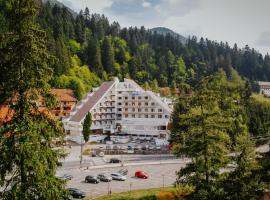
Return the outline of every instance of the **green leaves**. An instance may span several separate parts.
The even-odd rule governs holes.
[[[90,134],[91,134],[91,130],[90,127],[91,129],[92,119],[91,114],[92,113],[88,112],[84,120],[83,125],[83,129],[82,131],[85,143],[86,142],[88,142]]]
[[[248,180],[256,188],[258,184],[251,177],[252,171],[256,169],[256,164],[254,146],[247,134],[244,103],[239,103],[245,101],[243,94],[245,90],[245,84],[235,76],[227,77],[224,71],[218,71],[215,75],[203,78],[193,89],[192,96],[180,96],[179,101],[175,108],[173,116],[172,141],[175,145],[175,153],[179,156],[188,156],[192,161],[187,166],[179,171],[177,181],[190,184],[197,187],[191,198],[208,199],[229,198],[233,198],[230,192],[226,187],[230,188],[231,184],[237,186],[239,191],[243,189],[242,197],[250,193],[249,189],[244,189],[241,184]],[[230,162],[236,163],[237,167],[233,172],[224,172]],[[228,155],[232,150],[236,152],[232,160]],[[243,174],[237,173],[243,171]],[[221,184],[223,181],[227,184]],[[226,178],[230,178],[228,182]]]
[[[35,21],[37,1],[33,0],[12,0],[8,11],[10,18],[8,30],[0,34],[1,41],[0,50],[0,56],[5,59],[0,59],[0,93],[1,103],[7,103],[12,110],[13,114],[11,121],[7,122],[0,130],[0,177],[1,175],[0,187],[7,188],[0,196],[1,199],[27,200],[38,199],[62,199],[61,193],[65,191],[63,182],[55,177],[56,170],[59,164],[59,159],[64,157],[63,152],[50,148],[56,138],[63,143],[63,129],[48,113],[39,111],[37,105],[39,98],[44,98],[47,105],[53,106],[53,100],[49,94],[49,82],[52,76],[52,70],[47,64],[50,58],[47,52],[45,41],[45,32],[39,29]]]

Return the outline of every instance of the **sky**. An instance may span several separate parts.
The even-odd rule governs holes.
[[[105,14],[108,18],[110,22],[117,21],[122,27],[137,26],[145,26],[146,28],[161,27],[166,27],[184,36],[194,36],[207,38],[213,40],[227,42],[232,46],[235,42],[240,47],[247,45],[259,51],[263,54],[270,53],[270,0],[58,0],[77,12],[87,6],[91,13],[96,13]]]

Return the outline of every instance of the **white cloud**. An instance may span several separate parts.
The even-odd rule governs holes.
[[[142,6],[145,8],[147,8],[151,6],[151,3],[146,1],[143,1]]]
[[[72,9],[78,12],[85,9],[85,7],[88,7],[91,13],[103,13],[103,10],[106,8],[111,6],[113,2],[113,0],[58,0],[61,2],[65,4],[66,5],[70,5]]]
[[[161,0],[161,2],[155,6],[156,11],[161,15],[166,16],[173,16],[171,15],[178,16],[183,16],[200,7],[200,4],[201,0]]]

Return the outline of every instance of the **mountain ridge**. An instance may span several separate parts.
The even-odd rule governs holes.
[[[155,32],[159,34],[161,34],[165,36],[168,34],[169,34],[174,37],[179,39],[183,44],[185,44],[187,40],[185,37],[166,27],[153,27],[155,28],[151,28],[150,31],[154,33]]]

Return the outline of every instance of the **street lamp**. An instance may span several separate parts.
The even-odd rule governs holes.
[[[108,181],[108,196],[111,196],[111,192],[112,194],[110,186],[110,181]]]
[[[166,175],[162,174],[163,184],[163,189],[164,191],[165,183],[165,176]]]

